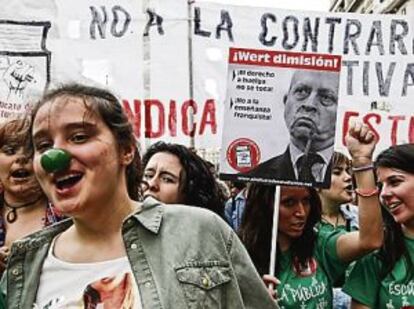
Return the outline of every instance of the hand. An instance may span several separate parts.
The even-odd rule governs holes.
[[[17,60],[16,62],[10,64],[4,73],[3,77],[4,81],[9,85],[10,90],[16,91],[21,91],[25,89],[28,83],[35,81],[33,76],[34,72],[34,67],[31,65],[21,60]]]
[[[376,143],[377,143],[377,139],[375,135],[366,124],[362,124],[361,122],[352,122],[345,138],[347,148],[354,162],[357,161],[362,163],[360,164],[368,164],[372,162],[372,158]]]
[[[266,286],[268,286],[268,291],[270,295],[273,299],[277,299],[277,295],[276,288],[281,282],[275,277],[267,274],[262,276],[262,278]]]
[[[2,273],[5,269],[7,265],[7,260],[10,253],[9,248],[5,246],[1,247],[0,248],[0,273]]]

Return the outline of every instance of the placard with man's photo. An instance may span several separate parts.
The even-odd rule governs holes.
[[[341,57],[335,55],[302,53],[236,48],[231,48],[229,55],[227,93],[225,102],[224,121],[220,170],[220,177],[225,180],[240,181],[248,181],[284,185],[301,185],[326,188],[330,186],[330,162],[334,149],[336,117],[337,113]]]

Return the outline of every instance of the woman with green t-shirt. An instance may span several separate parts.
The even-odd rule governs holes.
[[[335,151],[331,159],[331,184],[329,188],[325,189],[319,189],[318,193],[321,200],[322,210],[322,218],[317,227],[319,231],[327,231],[340,230],[348,232],[358,230],[358,207],[349,203],[353,202],[353,194],[352,177],[350,172],[351,168],[351,162],[345,154]],[[345,309],[350,308],[351,298],[341,290],[344,281],[344,277],[335,283],[335,287],[333,291],[333,305],[335,309]]]
[[[276,278],[267,276],[270,260],[271,235],[275,186],[253,184],[249,190],[245,212],[240,232],[241,238],[248,250],[257,269],[267,282],[277,283],[276,297],[281,308],[332,308],[332,288],[335,282],[344,275],[346,269],[350,262],[381,246],[382,242],[382,223],[378,197],[371,159],[376,142],[372,132],[365,126],[358,124],[352,126],[347,137],[348,149],[352,156],[357,186],[356,192],[360,195],[359,202],[360,210],[359,214],[360,226],[360,231],[346,233],[340,230],[317,232],[314,227],[321,220],[321,204],[318,194],[314,188],[282,186],[279,207],[279,220],[277,241]]]
[[[356,263],[351,272],[343,290],[352,297],[352,308],[356,309],[371,308],[413,308],[414,304],[414,172],[414,144],[405,144],[391,147],[380,154],[376,161],[378,179],[382,187],[380,196],[385,209],[383,213],[385,224],[385,242],[380,250],[365,257]]]

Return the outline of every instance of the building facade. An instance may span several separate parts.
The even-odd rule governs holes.
[[[395,14],[410,15],[414,15],[414,0],[331,0],[330,11],[333,12],[354,12],[358,13],[379,14]]]

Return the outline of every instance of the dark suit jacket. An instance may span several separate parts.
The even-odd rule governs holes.
[[[284,153],[278,156],[272,158],[260,164],[248,172],[242,174],[247,176],[264,178],[269,179],[281,180],[281,182],[286,181],[293,182],[297,182],[297,184],[301,184],[312,185],[310,183],[306,183],[296,178],[293,166],[290,155],[289,146]],[[316,182],[312,184],[313,186],[328,188],[329,186],[331,174],[331,162],[327,168],[323,182]]]

